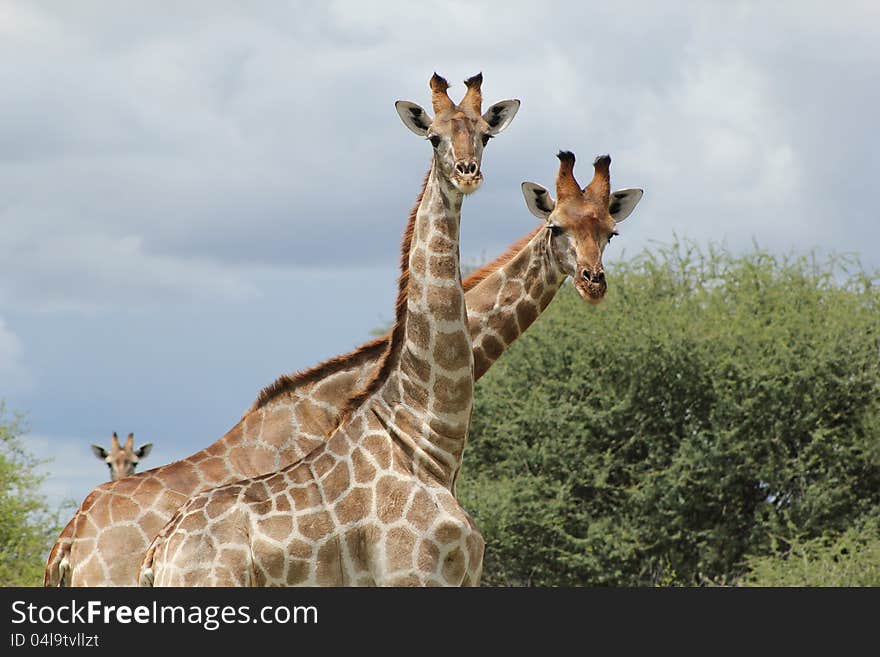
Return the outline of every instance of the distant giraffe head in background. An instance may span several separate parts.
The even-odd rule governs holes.
[[[124,446],[120,446],[117,434],[114,432],[111,439],[111,446],[109,451],[103,447],[93,444],[91,448],[96,457],[105,462],[110,469],[111,480],[115,481],[133,474],[140,460],[148,455],[152,448],[152,443],[146,443],[135,450],[133,447],[134,433],[129,433]]]
[[[603,251],[613,236],[617,235],[616,226],[631,213],[643,195],[642,189],[627,189],[610,192],[610,155],[598,156],[594,162],[594,176],[586,187],[581,188],[574,176],[575,155],[569,151],[559,151],[560,165],[556,181],[557,199],[554,200],[547,189],[535,183],[525,182],[522,186],[527,205],[532,213],[546,221],[549,234],[548,240],[552,252],[565,274],[572,277],[575,288],[583,299],[595,304],[603,300],[607,288],[602,260]]]

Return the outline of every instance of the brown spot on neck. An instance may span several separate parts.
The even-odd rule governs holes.
[[[530,233],[513,244],[502,254],[490,262],[469,275],[463,282],[463,287],[466,293],[475,287],[481,282],[497,271],[505,266],[520,253],[531,241],[544,226],[540,225]]]

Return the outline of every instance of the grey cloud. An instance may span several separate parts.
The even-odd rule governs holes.
[[[880,11],[873,3],[629,3],[436,1],[380,3],[177,2],[115,3],[81,0],[75,3],[7,1],[0,8],[0,289],[0,383],[32,377],[30,389],[0,392],[14,408],[26,409],[49,454],[59,436],[100,436],[117,427],[174,447],[167,459],[193,452],[227,431],[260,388],[281,372],[307,366],[355,346],[391,316],[399,236],[430,158],[430,148],[401,126],[392,103],[401,98],[429,106],[428,79],[435,70],[453,82],[452,96],[463,93],[462,79],[482,69],[486,103],[517,96],[524,103],[514,123],[485,151],[483,189],[465,201],[461,250],[465,263],[490,258],[536,225],[519,195],[525,179],[552,186],[560,147],[577,152],[579,176],[587,179],[593,155],[610,152],[614,187],[645,187],[646,195],[607,252],[607,263],[676,234],[704,241],[723,239],[733,249],[749,249],[753,239],[775,251],[825,249],[860,252],[868,265],[880,266],[880,227],[872,202],[877,169],[877,90],[880,86]],[[77,495],[104,472],[72,443],[62,477],[82,475]]]
[[[647,194],[629,230],[631,248],[679,233],[705,240],[722,239],[745,249],[755,237],[777,249],[810,249],[830,221],[840,236],[873,231],[868,203],[857,198],[842,212],[830,189],[866,190],[877,138],[868,132],[871,89],[877,89],[877,55],[869,44],[877,31],[862,11],[842,12],[830,27],[822,9],[808,5],[766,12],[754,5],[585,7],[579,4],[512,3],[503,11],[469,3],[383,4],[383,9],[345,2],[321,6],[260,4],[245,13],[233,3],[190,5],[171,13],[88,4],[82,12],[52,4],[12,4],[25,31],[6,43],[0,79],[18,92],[0,112],[0,175],[8,188],[0,210],[20,242],[39,257],[0,266],[2,277],[42,280],[52,296],[53,247],[40,237],[46,226],[70,245],[118,247],[133,235],[139,245],[133,254],[158,267],[168,265],[193,286],[252,293],[252,268],[351,267],[374,265],[394,257],[399,234],[431,151],[400,126],[391,104],[400,97],[428,105],[427,78],[434,69],[448,77],[459,94],[463,77],[483,69],[487,102],[516,95],[524,106],[509,131],[491,144],[485,157],[486,186],[469,204],[478,213],[464,255],[491,254],[519,235],[509,228],[526,216],[517,190],[524,179],[552,184],[557,148],[575,149],[584,168],[596,153],[611,152],[615,184],[646,187]],[[66,270],[65,280],[83,276],[80,290],[132,282],[82,267]],[[149,275],[134,288],[164,298],[176,287]],[[854,236],[831,245],[844,250],[865,249],[865,241]],[[830,93],[851,102],[827,103]]]
[[[23,347],[20,339],[6,323],[4,319],[0,317],[0,399],[9,394],[30,390],[34,382],[33,375],[26,366]]]

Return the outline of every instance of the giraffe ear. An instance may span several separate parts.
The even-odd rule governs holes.
[[[98,445],[92,444],[91,449],[94,455],[99,459],[103,461],[107,458],[108,454],[106,449]]]
[[[413,132],[418,135],[425,137],[433,119],[423,108],[416,104],[408,101],[396,101],[395,107],[404,124]]]
[[[494,104],[483,114],[483,119],[489,124],[489,135],[494,136],[505,130],[517,113],[520,106],[520,100],[505,100]]]
[[[153,445],[152,443],[146,443],[138,448],[138,449],[134,451],[135,456],[140,459],[144,458],[149,455],[152,449]]]
[[[546,220],[555,209],[556,203],[546,188],[536,183],[530,182],[524,182],[522,185],[522,190],[527,207],[536,217]]]
[[[616,224],[620,223],[630,215],[643,196],[643,189],[626,189],[613,192],[610,196],[609,203],[609,211]]]

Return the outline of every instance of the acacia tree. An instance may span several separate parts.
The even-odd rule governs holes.
[[[880,515],[880,294],[873,278],[859,271],[848,274],[839,260],[820,264],[809,258],[777,258],[759,251],[743,256],[675,244],[609,267],[609,296],[603,304],[589,308],[566,286],[540,319],[477,384],[471,436],[458,487],[463,503],[476,516],[487,541],[483,582],[496,585],[628,585],[728,583],[737,582],[760,557],[786,559],[792,545],[837,536]]]
[[[38,491],[46,476],[37,472],[37,468],[46,462],[35,457],[26,450],[20,438],[23,431],[23,422],[21,416],[7,417],[4,403],[0,402],[0,586],[36,586],[41,584],[46,555],[49,548],[60,530],[59,513],[50,509],[48,502]]]

